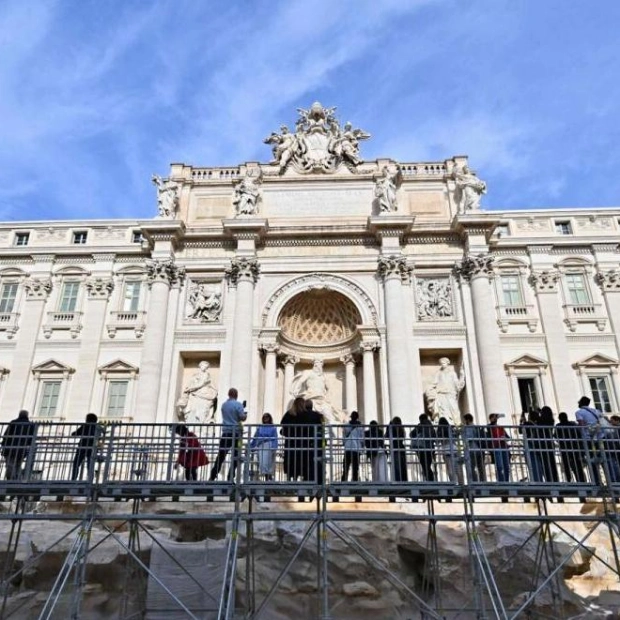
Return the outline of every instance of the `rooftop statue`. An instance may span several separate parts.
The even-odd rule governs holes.
[[[158,218],[167,219],[174,219],[178,210],[179,202],[179,198],[178,194],[179,188],[177,183],[168,179],[163,179],[158,175],[152,175],[152,182],[157,186]]]
[[[359,141],[370,138],[370,134],[360,129],[355,129],[348,121],[342,128],[335,115],[336,107],[325,108],[316,101],[309,109],[298,108],[299,117],[295,125],[295,133],[291,133],[287,126],[283,125],[278,133],[272,132],[263,142],[272,145],[274,160],[270,163],[278,165],[280,174],[284,173],[290,165],[299,173],[319,172],[334,173],[342,162],[352,171],[362,162],[359,152]]]
[[[397,166],[384,166],[382,174],[375,182],[375,196],[378,200],[379,208],[380,213],[389,213],[397,210],[397,185],[399,173]]]
[[[471,170],[466,164],[461,167],[456,166],[453,172],[453,177],[456,184],[458,195],[458,209],[459,213],[467,213],[468,211],[479,210],[482,195],[487,192],[486,183],[478,178],[475,172]]]
[[[245,175],[235,187],[234,191],[233,202],[236,212],[236,216],[241,216],[256,215],[258,212],[258,204],[260,197],[260,191],[259,187],[262,180],[262,174],[260,169],[251,169],[246,171]]]

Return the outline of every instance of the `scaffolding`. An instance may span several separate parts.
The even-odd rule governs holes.
[[[343,427],[300,427],[284,440],[278,432],[271,444],[253,440],[257,427],[246,425],[236,436],[226,462],[236,453],[238,467],[225,466],[213,481],[210,466],[197,468],[196,478],[179,466],[180,452],[188,449],[169,424],[111,424],[96,428],[89,443],[71,435],[76,425],[38,422],[30,436],[19,435],[8,447],[20,451],[20,463],[0,472],[13,478],[0,481],[0,500],[5,504],[0,519],[8,524],[0,592],[0,618],[23,618],[11,599],[22,576],[62,543],[68,547],[61,567],[36,618],[81,618],[90,555],[105,543],[119,545],[127,559],[117,618],[215,618],[219,620],[275,618],[274,601],[296,562],[312,547],[315,577],[308,617],[334,620],[347,617],[331,587],[334,577],[331,560],[336,542],[357,556],[375,575],[409,602],[408,618],[567,618],[562,575],[576,553],[593,554],[615,578],[620,577],[618,501],[620,493],[618,438],[599,429],[583,429],[568,439],[549,428],[534,435],[520,427],[507,428],[510,439],[501,444],[484,427],[465,432],[455,428],[421,437],[417,427],[367,431],[354,481],[345,476]],[[422,525],[426,533],[420,580],[415,581],[367,547],[355,534],[353,525],[365,522]],[[224,523],[227,531],[221,549],[203,548],[196,558],[218,558],[190,569],[179,554],[150,530],[153,522]],[[502,562],[514,566],[526,547],[535,548],[531,574],[519,576],[529,583],[516,601],[498,577],[503,568],[492,564],[486,533],[489,526],[524,524],[529,533]],[[260,568],[257,529],[266,522],[295,522],[302,531],[266,592],[256,587]],[[446,526],[461,527],[466,542],[471,584],[468,601],[456,606],[447,597],[439,529]],[[72,524],[64,534],[20,564],[16,561],[25,523],[61,521]],[[199,447],[213,464],[222,445],[223,428],[216,425],[192,426]],[[596,553],[587,543],[596,532],[609,542],[609,558]],[[161,559],[157,566],[141,551],[146,541]],[[576,474],[566,457],[577,459],[581,474]],[[191,501],[190,512],[173,509]],[[581,510],[587,501],[595,508],[588,514]],[[167,601],[158,608],[149,607],[152,600]],[[4,461],[14,458],[4,445]],[[175,573],[175,585],[167,576]],[[544,614],[538,603],[544,598]]]

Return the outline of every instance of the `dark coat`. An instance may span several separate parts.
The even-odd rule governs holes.
[[[11,421],[7,426],[2,441],[2,453],[5,459],[23,460],[27,455],[34,438],[35,430],[35,424],[26,418],[18,418]]]

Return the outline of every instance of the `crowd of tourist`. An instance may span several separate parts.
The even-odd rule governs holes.
[[[325,425],[323,418],[313,407],[313,401],[297,396],[277,427],[270,413],[263,413],[261,424],[250,428],[250,438],[242,427],[247,415],[244,403],[239,402],[236,388],[231,388],[221,408],[222,421],[213,451],[206,450],[199,437],[184,423],[174,424],[171,429],[178,442],[175,462],[185,481],[199,481],[199,469],[209,464],[208,452],[215,457],[208,480],[217,481],[227,459],[226,480],[235,480],[242,453],[247,446],[252,480],[319,483],[324,480],[329,462],[330,482],[366,482],[402,484],[417,482],[449,482],[454,484],[496,482],[543,483],[620,483],[620,416],[606,416],[591,406],[588,397],[580,398],[573,422],[564,411],[556,418],[548,406],[522,413],[519,425],[507,426],[500,424],[503,414],[491,413],[486,425],[475,425],[472,414],[464,414],[461,425],[453,425],[443,416],[435,422],[426,414],[421,414],[416,426],[405,426],[398,416],[383,426],[374,420],[364,427],[357,411],[351,412],[348,422],[341,426]],[[25,410],[6,426],[2,441],[6,480],[19,480],[36,439],[35,425]],[[77,480],[92,469],[107,432],[94,413],[89,413],[83,423],[69,434],[76,439],[71,466],[71,480]]]

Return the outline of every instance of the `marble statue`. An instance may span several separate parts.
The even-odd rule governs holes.
[[[350,122],[341,127],[335,116],[336,107],[325,108],[316,101],[309,109],[298,108],[299,117],[295,125],[295,134],[291,133],[287,126],[282,126],[280,135],[274,132],[263,141],[273,146],[274,163],[278,165],[280,174],[284,173],[290,164],[299,173],[321,172],[334,173],[342,162],[353,171],[362,161],[359,155],[359,142],[372,136],[361,129],[354,129]]]
[[[259,187],[262,180],[262,174],[259,168],[254,168],[246,171],[245,175],[235,187],[233,199],[233,205],[235,206],[236,216],[251,215],[256,215],[258,211],[258,204],[260,197],[260,191]]]
[[[463,165],[462,167],[456,166],[454,170],[453,175],[459,195],[458,202],[458,207],[459,213],[465,213],[469,211],[480,209],[481,196],[487,192],[486,183],[478,178],[475,172],[469,169],[468,165]]]
[[[218,392],[211,384],[211,376],[209,370],[209,363],[203,360],[199,365],[198,370],[193,374],[183,392],[177,403],[180,410],[180,417],[186,422],[192,424],[213,424],[215,420],[215,406]]]
[[[152,175],[152,182],[156,185],[158,192],[157,196],[158,204],[158,217],[164,219],[174,219],[178,210],[179,198],[178,194],[179,188],[177,183],[167,179],[163,179],[158,175]]]
[[[188,297],[188,302],[191,308],[187,318],[192,319],[197,319],[204,323],[218,321],[220,318],[222,310],[222,292],[220,286],[201,283],[196,283],[194,287],[190,290]]]
[[[384,166],[381,177],[376,179],[375,192],[375,196],[378,200],[380,213],[387,213],[397,211],[397,197],[396,193],[397,187],[396,183],[398,175],[398,169],[394,166]]]
[[[436,373],[432,381],[427,388],[425,394],[430,412],[435,420],[444,417],[453,425],[461,424],[461,417],[458,402],[459,394],[466,384],[462,373],[458,377],[447,356],[439,359],[440,367]]]
[[[421,321],[448,318],[453,317],[452,292],[450,279],[446,278],[430,279],[432,278],[418,278],[416,284],[417,318]]]
[[[327,424],[340,424],[346,422],[346,414],[341,410],[332,405],[328,397],[325,376],[323,372],[323,361],[315,358],[312,369],[302,371],[296,374],[291,385],[291,393],[294,398],[301,397],[307,400],[312,400],[315,410],[321,414]]]

